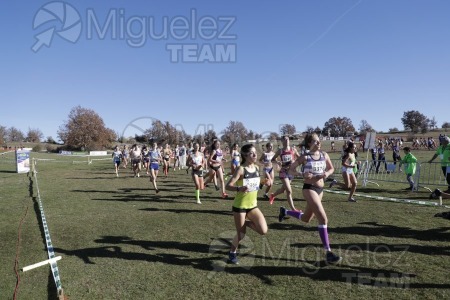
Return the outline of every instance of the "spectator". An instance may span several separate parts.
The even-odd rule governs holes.
[[[450,193],[450,147],[449,142],[450,144],[450,138],[447,136],[443,136],[439,138],[441,144],[437,149],[435,153],[432,158],[428,161],[430,163],[439,156],[441,160],[441,168],[447,183],[448,187],[446,191],[444,192],[449,193]]]
[[[376,173],[380,172],[379,171],[380,166],[381,162],[384,162],[385,170],[387,170],[387,165],[385,157],[385,153],[384,144],[381,142],[380,142],[377,149],[378,156],[378,160],[376,168]]]
[[[396,162],[401,160],[400,151],[399,143],[396,141],[394,141],[394,143],[392,147],[393,153],[393,161],[395,166],[398,163]],[[401,164],[399,164],[399,170],[401,173]],[[406,146],[405,148],[407,148]]]
[[[412,177],[414,176],[416,169],[417,158],[411,153],[411,151],[410,147],[406,147],[404,148],[405,156],[401,161],[400,163],[406,165],[405,170],[405,172],[407,176],[407,180],[410,186],[410,187],[406,189],[410,190],[414,190],[414,181]]]

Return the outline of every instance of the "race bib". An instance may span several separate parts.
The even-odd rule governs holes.
[[[243,185],[248,187],[247,192],[250,192],[259,190],[260,178],[258,177],[254,177],[256,178],[251,178],[243,179]]]
[[[292,156],[290,155],[282,155],[281,158],[282,158],[282,162],[285,163],[291,162],[292,158]]]
[[[216,160],[217,162],[221,162],[223,157],[224,156],[216,156]]]
[[[312,167],[312,173],[315,175],[323,174],[324,170],[324,166],[323,162],[319,161],[314,161],[311,163]]]
[[[351,168],[347,167],[346,172],[348,174],[353,174],[353,168],[351,167],[349,167]]]

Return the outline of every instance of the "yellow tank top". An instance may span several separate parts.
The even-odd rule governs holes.
[[[256,166],[255,172],[251,173],[245,168],[243,168],[244,170],[243,178],[240,178],[236,183],[237,186],[246,186],[249,188],[247,192],[237,192],[233,203],[233,207],[241,209],[249,209],[253,208],[257,206],[257,194],[259,189],[260,181],[259,170]]]

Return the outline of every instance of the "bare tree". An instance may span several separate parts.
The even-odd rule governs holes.
[[[27,133],[26,140],[26,141],[35,143],[36,142],[40,142],[43,138],[44,136],[41,130],[37,129],[35,129],[29,128]]]
[[[359,129],[360,134],[367,134],[365,133],[374,131],[373,127],[365,120],[361,120],[360,125],[358,131]]]
[[[221,136],[222,141],[231,145],[234,143],[242,143],[242,141],[246,140],[248,135],[248,131],[242,122],[236,121],[229,121],[229,126],[222,131],[222,138]]]
[[[7,141],[10,142],[20,142],[24,141],[24,135],[22,131],[14,127],[10,127],[7,131],[6,136],[7,134]]]
[[[283,135],[294,135],[296,133],[296,129],[295,125],[291,124],[284,124],[284,125],[280,127],[280,134]]]
[[[6,142],[7,138],[7,128],[5,126],[1,126],[0,124],[0,144],[2,144],[2,145]]]
[[[56,144],[56,142],[53,138],[52,136],[48,136],[46,139],[46,143],[52,144]]]
[[[268,139],[272,141],[277,140],[281,137],[280,136],[279,134],[275,132],[271,132],[268,137]]]
[[[215,131],[211,129],[210,129],[204,133],[204,136],[203,141],[207,143],[208,144],[210,144],[213,140],[218,139],[217,135]]]
[[[430,118],[428,124],[431,130],[437,128],[437,122],[434,116],[433,116],[431,120]]]

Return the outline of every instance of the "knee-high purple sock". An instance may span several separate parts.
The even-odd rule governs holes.
[[[331,249],[329,243],[328,233],[327,229],[327,225],[319,225],[318,228],[319,234],[323,245],[326,251],[331,251]]]
[[[286,214],[290,216],[294,217],[298,219],[300,219],[303,213],[302,212],[302,211],[286,210]]]

